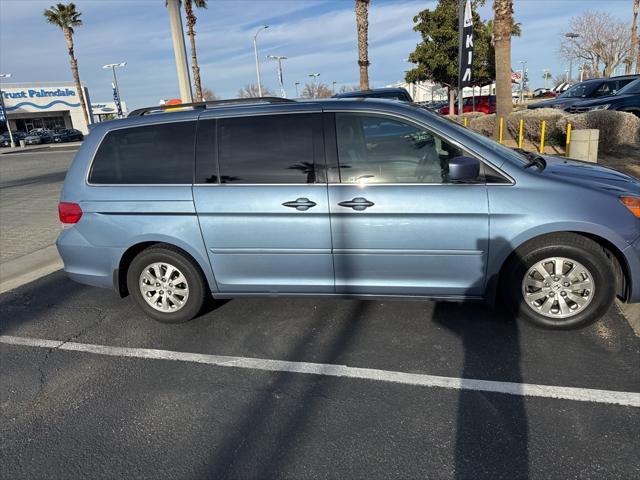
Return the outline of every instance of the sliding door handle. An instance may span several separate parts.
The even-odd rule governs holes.
[[[351,208],[357,211],[361,211],[365,209],[375,205],[373,202],[369,201],[365,198],[361,197],[357,197],[349,201],[338,202],[338,205],[344,207]]]

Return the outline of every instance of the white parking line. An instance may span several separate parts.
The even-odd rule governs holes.
[[[499,393],[522,396],[571,400],[640,407],[640,393],[579,388],[470,379],[408,373],[330,364],[324,364],[202,354],[153,349],[119,347],[12,336],[0,336],[0,343],[89,353],[109,356],[187,362],[245,369],[352,378],[417,386]]]

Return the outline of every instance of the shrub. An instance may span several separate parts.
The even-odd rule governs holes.
[[[470,118],[468,126],[473,130],[485,136],[490,137],[492,136],[496,120],[496,114],[491,114],[489,115],[483,115],[472,117]]]
[[[604,151],[610,150],[611,148],[624,145],[638,145],[640,142],[640,118],[631,113],[624,112],[601,110],[603,111],[595,111],[578,114],[566,115],[558,119],[556,123],[559,130],[565,135],[566,131],[567,123],[572,123],[572,130],[581,129],[599,129],[599,148]]]
[[[562,132],[556,123],[566,114],[558,109],[543,108],[542,109],[520,110],[509,115],[506,119],[506,128],[512,138],[517,139],[519,134],[519,126],[521,118],[524,121],[523,126],[523,134],[524,138],[534,143],[539,143],[541,139],[541,130],[542,122],[546,120],[545,144],[552,145],[559,145],[564,144],[564,138]]]

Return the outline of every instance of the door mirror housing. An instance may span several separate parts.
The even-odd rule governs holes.
[[[468,182],[476,180],[479,176],[480,172],[480,161],[475,158],[463,156],[452,158],[449,163],[449,181],[454,182]]]

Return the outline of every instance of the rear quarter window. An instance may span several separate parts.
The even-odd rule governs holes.
[[[195,133],[196,121],[189,121],[124,128],[111,131],[104,138],[95,154],[88,178],[89,182],[95,184],[191,184],[193,180],[193,172]]]

